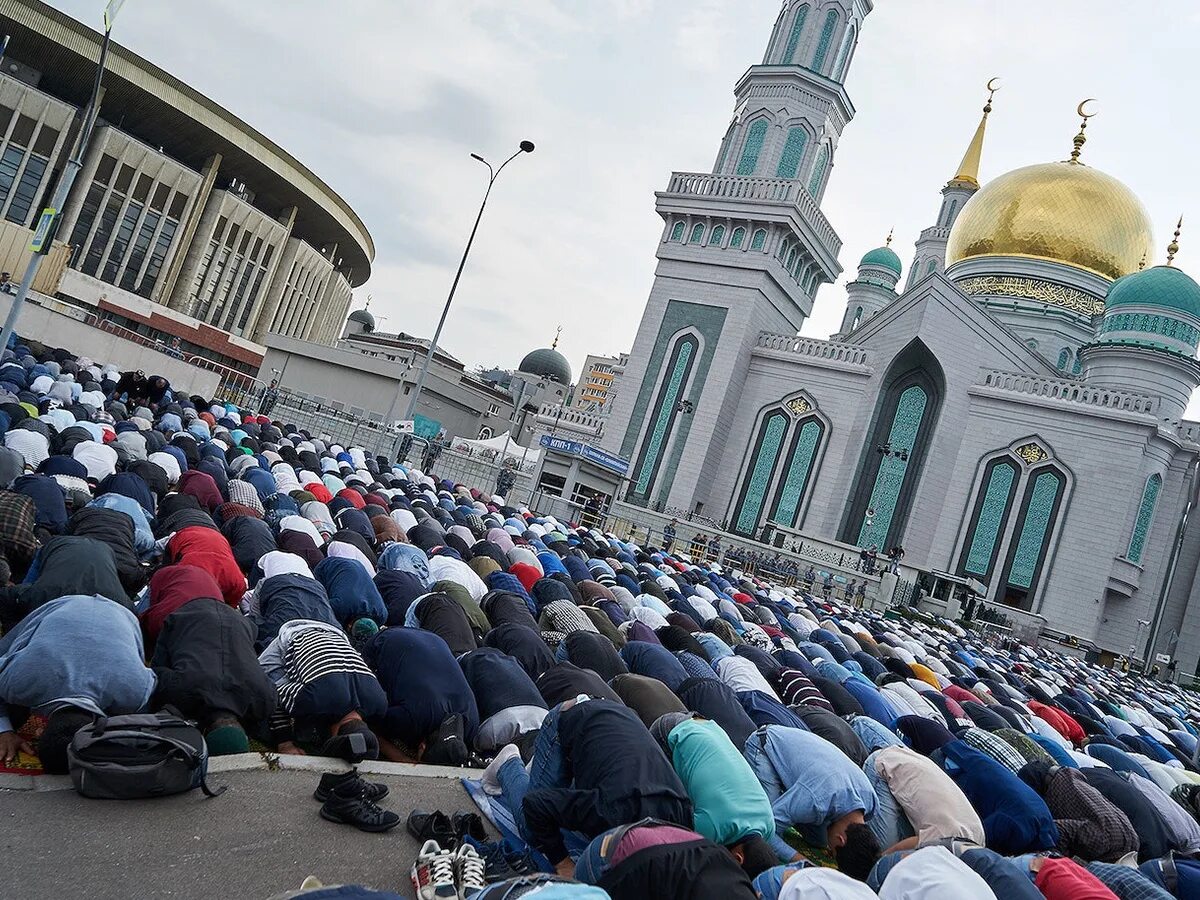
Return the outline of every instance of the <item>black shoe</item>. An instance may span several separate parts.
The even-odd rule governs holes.
[[[321,817],[332,822],[352,825],[362,831],[375,833],[387,831],[399,824],[400,816],[393,812],[383,809],[373,801],[364,796],[364,791],[353,783],[344,783],[333,790],[322,806],[320,812]]]
[[[324,803],[339,786],[355,782],[364,797],[373,802],[377,802],[387,796],[390,790],[386,784],[366,782],[358,773],[355,768],[346,773],[326,773],[322,775],[319,783],[313,795],[314,799]]]
[[[457,812],[453,815],[452,822],[453,830],[460,842],[467,838],[471,838],[474,842],[482,843],[487,841],[487,835],[481,818],[478,814],[471,812]]]
[[[408,832],[419,842],[423,843],[430,840],[436,841],[443,850],[448,849],[454,850],[458,847],[459,840],[451,820],[440,810],[432,812],[413,810],[408,817],[406,825]]]
[[[337,735],[329,739],[322,749],[322,755],[343,759],[353,764],[366,759],[378,759],[379,753],[378,739],[363,722],[351,722],[342,726]]]

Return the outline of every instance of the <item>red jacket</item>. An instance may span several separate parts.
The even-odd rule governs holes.
[[[204,526],[198,525],[183,528],[173,536],[167,546],[168,563],[195,566],[208,572],[220,587],[221,597],[228,605],[237,607],[247,588],[246,580],[237,563],[228,542],[220,532]]]

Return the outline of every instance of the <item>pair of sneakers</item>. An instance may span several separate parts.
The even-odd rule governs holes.
[[[313,796],[322,803],[320,814],[322,818],[333,822],[352,825],[362,831],[375,833],[389,831],[401,822],[400,815],[379,806],[377,802],[389,794],[386,784],[367,782],[354,769],[346,773],[329,773],[323,774]]]
[[[430,839],[425,842],[410,872],[411,880],[418,900],[465,900],[486,887],[484,861],[469,843],[460,844],[457,851],[442,848],[437,841]]]

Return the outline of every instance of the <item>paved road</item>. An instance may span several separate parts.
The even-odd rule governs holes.
[[[0,859],[4,859],[1,894],[35,900],[67,897],[124,900],[165,897],[204,900],[260,900],[298,887],[307,875],[314,875],[326,884],[359,883],[413,897],[408,872],[418,848],[403,825],[379,836],[321,820],[317,802],[310,798],[318,777],[308,772],[259,770],[215,774],[211,781],[230,786],[223,796],[206,801],[200,791],[151,801],[108,802],[84,799],[71,790],[47,792],[0,791]],[[459,783],[443,778],[370,776],[392,788],[382,805],[406,817],[411,809],[476,810]]]

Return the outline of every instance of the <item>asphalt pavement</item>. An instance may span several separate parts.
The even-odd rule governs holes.
[[[391,792],[381,805],[402,815],[401,825],[384,834],[368,834],[321,819],[312,794],[319,776],[312,772],[256,770],[214,773],[209,781],[229,789],[217,798],[207,800],[199,790],[168,798],[126,802],[89,800],[70,790],[38,791],[0,791],[0,859],[4,859],[1,895],[36,900],[43,898],[195,898],[199,900],[262,900],[298,887],[311,874],[327,885],[356,883],[413,897],[408,873],[419,847],[403,824],[410,810],[478,811],[458,781],[454,779],[372,774],[368,779],[388,784]]]

